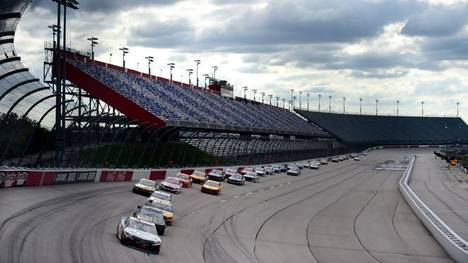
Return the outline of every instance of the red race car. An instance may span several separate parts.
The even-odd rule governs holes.
[[[192,180],[190,176],[190,175],[182,173],[178,173],[175,177],[179,179],[182,183],[182,187],[185,188],[190,188],[192,184]]]

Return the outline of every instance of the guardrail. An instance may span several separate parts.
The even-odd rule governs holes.
[[[411,159],[407,168],[399,182],[399,188],[401,193],[414,212],[439,243],[454,260],[458,262],[468,262],[468,243],[458,235],[433,212],[412,190],[409,186],[413,167],[416,158],[414,155]]]

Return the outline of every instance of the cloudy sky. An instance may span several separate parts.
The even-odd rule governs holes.
[[[288,99],[293,88],[296,96],[302,91],[302,107],[306,105],[306,94],[310,93],[310,108],[316,110],[318,94],[322,94],[322,108],[328,108],[328,96],[332,96],[332,109],[343,112],[343,97],[346,97],[346,111],[359,112],[359,98],[363,98],[363,113],[375,113],[375,100],[379,99],[379,114],[396,114],[396,100],[400,100],[400,114],[421,115],[421,101],[424,101],[425,114],[435,116],[456,115],[456,103],[460,102],[460,115],[468,120],[468,0],[415,0],[411,1],[389,0],[329,0],[325,1],[303,0],[200,0],[196,1],[182,0],[80,0],[80,10],[71,12],[69,22],[69,43],[74,48],[89,52],[88,36],[99,37],[96,59],[121,65],[122,57],[117,48],[124,46],[130,47],[127,67],[147,71],[144,56],[153,55],[156,61],[152,70],[165,77],[169,74],[167,63],[176,63],[175,79],[188,80],[186,69],[195,67],[193,60],[201,58],[200,74],[210,72],[213,65],[219,66],[217,77],[228,80],[235,86],[235,95],[243,96],[243,86],[253,90]],[[55,22],[55,5],[49,0],[33,0],[33,4],[20,22],[16,39],[18,52],[27,66],[39,77],[42,73],[43,49],[44,41],[50,41],[51,33],[47,26]]]

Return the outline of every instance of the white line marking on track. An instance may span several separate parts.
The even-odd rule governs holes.
[[[240,197],[241,196],[237,195],[232,198],[235,199],[236,199]]]
[[[248,192],[247,194],[246,192],[246,196],[252,195],[253,193],[252,192]]]
[[[220,200],[219,203],[223,203],[227,201],[228,200]]]
[[[276,186],[273,186],[269,187],[269,189],[274,189],[275,187]]]

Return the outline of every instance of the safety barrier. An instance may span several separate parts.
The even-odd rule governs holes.
[[[439,243],[454,260],[458,262],[468,262],[468,243],[458,235],[433,212],[412,190],[409,186],[413,167],[416,158],[414,155],[411,159],[407,168],[399,182],[399,188],[401,193],[414,212]]]

